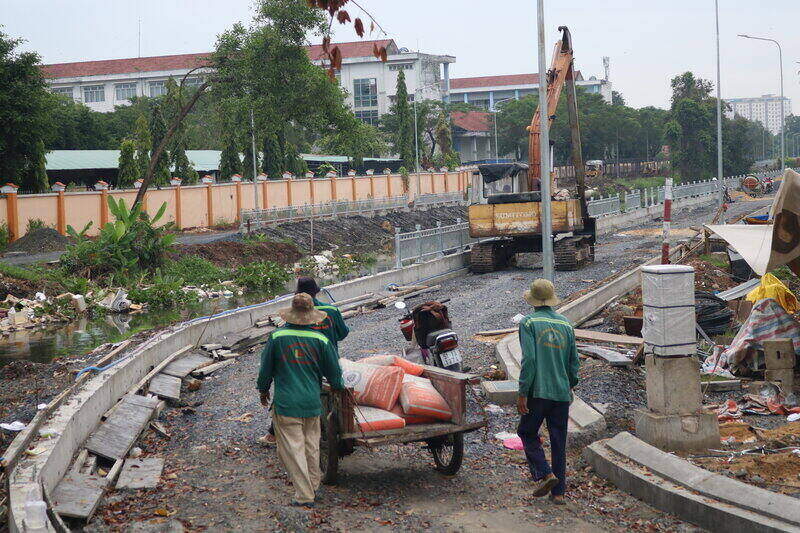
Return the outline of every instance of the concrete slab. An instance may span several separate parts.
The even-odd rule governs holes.
[[[655,507],[711,531],[744,531],[757,533],[800,532],[800,527],[790,523],[718,501],[666,479],[653,474],[650,470],[633,463],[622,455],[616,453],[607,446],[610,439],[591,443],[584,451],[584,457],[599,475],[610,481],[622,490]]]
[[[486,395],[490,402],[500,405],[515,405],[518,397],[518,381],[504,380],[502,381],[483,381],[481,385]]]

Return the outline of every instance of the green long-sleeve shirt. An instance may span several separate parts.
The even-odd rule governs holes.
[[[273,331],[261,355],[261,364],[257,382],[257,389],[262,392],[268,391],[274,378],[275,390],[273,402],[275,412],[283,416],[303,418],[318,416],[322,413],[320,396],[321,390],[321,378],[325,376],[333,389],[343,389],[342,371],[338,361],[338,353],[326,336],[310,327],[289,324]]]
[[[574,331],[568,320],[550,307],[540,307],[520,321],[519,334],[522,351],[522,360],[519,381],[519,396],[548,399],[558,401],[572,401],[572,389],[578,382],[579,361],[575,341]]]
[[[324,311],[328,318],[319,324],[311,326],[316,330],[322,333],[331,341],[338,352],[338,343],[349,335],[349,329],[345,322],[339,309],[334,305],[321,302],[316,298],[312,298],[316,309]]]

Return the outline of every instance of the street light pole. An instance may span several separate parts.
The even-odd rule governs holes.
[[[257,211],[259,208],[259,197],[258,193],[257,170],[257,163],[256,165],[257,155],[255,146],[255,139],[254,116],[252,106],[250,109],[251,141],[252,145],[253,180],[254,207]],[[265,209],[268,206],[264,205]]]
[[[785,124],[784,87],[783,74],[782,53],[782,49],[779,42],[776,40],[768,38],[756,37],[743,34],[739,34],[740,37],[771,42],[777,46],[779,52],[780,90],[780,114],[781,122],[780,126],[781,140],[781,159],[780,163],[781,171],[785,172]]]
[[[718,0],[715,0],[716,30],[716,56],[717,78],[717,151],[718,205],[722,207],[724,200],[722,141],[722,124],[721,81],[720,54],[719,19],[719,13]]]
[[[539,88],[540,123],[540,147],[541,223],[543,271],[544,278],[552,282],[554,278],[551,202],[550,148],[549,143],[549,123],[547,93],[547,71],[545,53],[544,11],[543,0],[537,0],[538,46]]]

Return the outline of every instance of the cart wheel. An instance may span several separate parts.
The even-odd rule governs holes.
[[[327,412],[321,417],[320,446],[319,458],[323,484],[330,485],[336,484],[338,476],[339,448],[340,443],[338,435],[338,420],[334,412]]]
[[[434,459],[435,465],[435,469],[439,472],[446,475],[455,475],[460,469],[463,459],[464,442],[463,437],[463,433],[454,433],[429,442],[429,447]]]

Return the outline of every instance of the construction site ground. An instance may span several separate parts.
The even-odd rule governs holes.
[[[522,452],[505,449],[493,434],[503,431],[515,432],[518,416],[513,407],[505,407],[502,413],[488,414],[488,429],[466,435],[465,458],[461,471],[451,479],[434,472],[430,455],[422,446],[383,447],[372,450],[360,449],[340,462],[340,485],[323,488],[315,509],[290,508],[291,487],[274,451],[256,442],[266,432],[270,417],[260,404],[254,386],[259,360],[256,352],[243,357],[204,381],[200,391],[183,394],[183,406],[168,409],[162,416],[171,435],[169,441],[150,432],[140,442],[146,456],[165,457],[166,468],[157,489],[110,493],[87,531],[126,530],[136,521],[155,525],[177,520],[188,530],[294,531],[304,529],[371,531],[411,530],[462,531],[485,529],[496,531],[542,530],[557,531],[697,531],[696,527],[649,507],[594,475],[580,456],[581,447],[573,448],[569,456],[567,505],[562,507],[531,496],[531,483]],[[476,332],[511,327],[511,316],[530,311],[520,295],[533,279],[542,274],[533,257],[532,268],[515,268],[483,275],[464,275],[447,281],[430,297],[451,299],[448,305],[453,326],[460,336],[466,365],[479,375],[491,371],[496,364],[492,339],[475,337]],[[641,371],[612,368],[597,360],[583,360],[577,392],[584,400],[607,407],[608,435],[632,429],[631,408],[646,404]],[[597,262],[579,271],[556,273],[556,288],[561,297],[583,290],[616,271],[627,269],[655,255],[660,249],[659,236],[630,236],[618,234],[602,238],[597,246]],[[351,335],[340,344],[341,355],[352,360],[402,346],[396,310],[388,308],[349,319]],[[673,226],[683,228],[706,223],[716,208],[710,206],[674,214]],[[759,208],[759,202],[733,203],[727,219]]]

